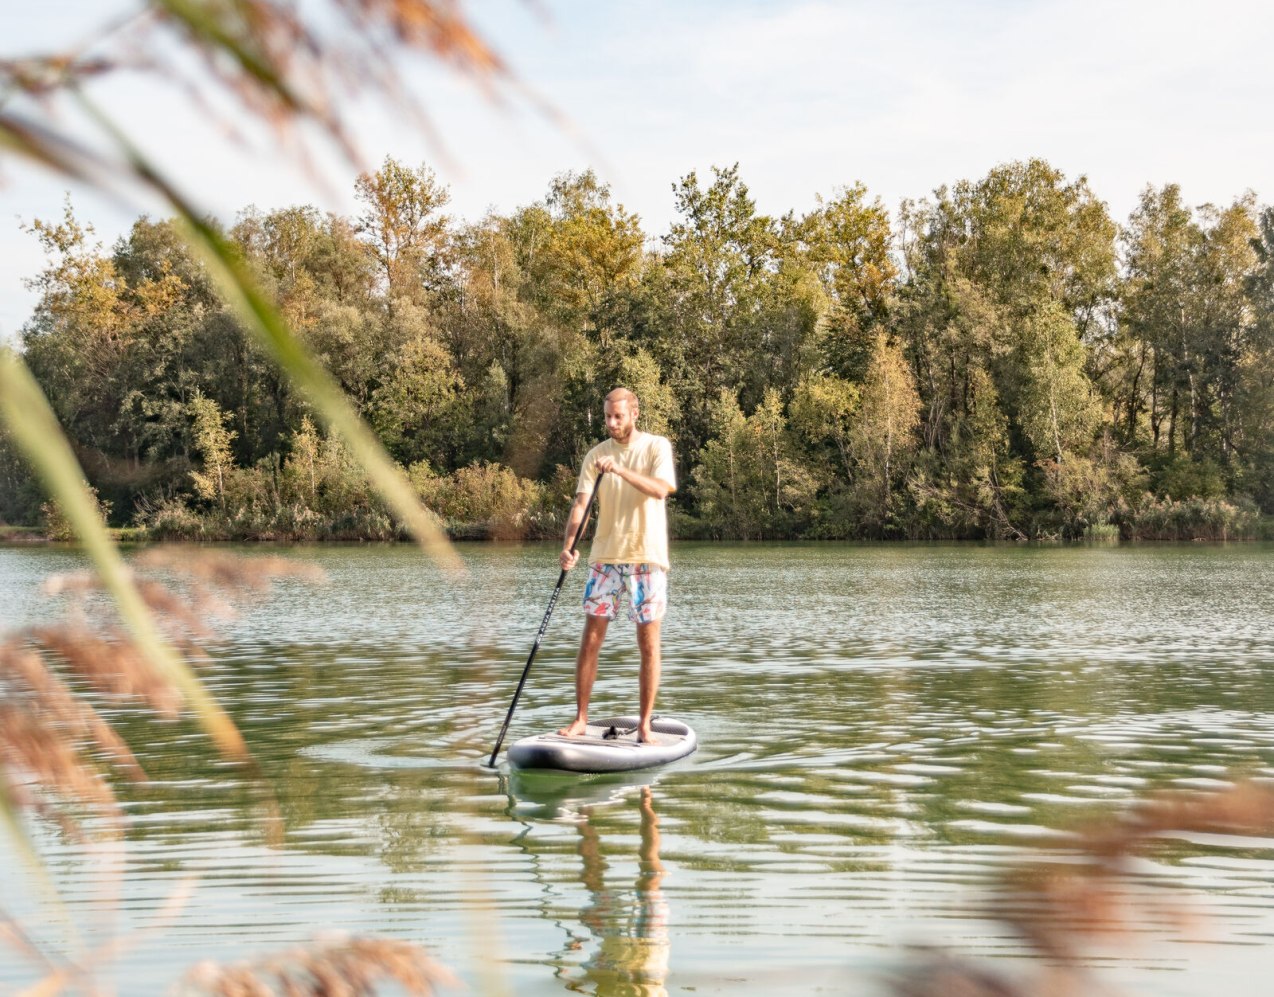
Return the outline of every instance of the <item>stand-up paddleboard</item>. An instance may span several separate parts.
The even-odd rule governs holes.
[[[698,747],[695,732],[687,725],[671,718],[655,718],[652,722],[653,742],[642,743],[637,740],[636,727],[640,719],[635,716],[624,716],[589,722],[585,735],[567,737],[554,732],[522,738],[508,748],[510,764],[523,769],[552,769],[588,773],[616,772],[660,766],[688,755]]]

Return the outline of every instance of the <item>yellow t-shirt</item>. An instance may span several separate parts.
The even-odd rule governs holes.
[[[588,560],[592,563],[628,564],[650,563],[669,569],[666,501],[648,496],[614,474],[606,474],[602,480],[597,497],[597,524]],[[590,450],[584,459],[576,491],[591,495],[597,476],[595,461],[602,456],[614,457],[616,463],[638,473],[667,483],[675,489],[676,483],[671,443],[662,436],[636,431],[626,447],[609,439]]]

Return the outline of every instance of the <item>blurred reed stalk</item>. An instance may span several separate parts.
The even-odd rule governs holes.
[[[340,114],[341,99],[370,92],[386,99],[438,142],[423,108],[402,83],[394,56],[401,50],[448,63],[494,97],[514,82],[502,60],[480,39],[451,0],[333,0],[301,9],[286,0],[151,0],[144,14],[94,35],[84,50],[0,60],[0,149],[61,177],[112,194],[138,189],[167,205],[240,321],[314,406],[330,431],[341,439],[404,526],[439,564],[455,569],[460,563],[437,523],[327,371],[311,356],[218,230],[84,92],[85,83],[122,69],[149,71],[181,87],[205,114],[212,105],[201,92],[208,87],[229,94],[252,119],[268,123],[281,146],[307,124],[332,141],[357,167],[358,153]],[[75,688],[81,682],[100,695],[139,700],[163,716],[189,708],[224,755],[250,764],[250,754],[235,725],[200,683],[189,663],[214,606],[213,590],[245,587],[294,567],[291,562],[252,560],[244,570],[221,558],[154,555],[150,566],[198,572],[186,601],[156,581],[136,579],[111,541],[80,467],[47,401],[17,352],[0,347],[0,430],[7,429],[82,543],[97,570],[94,579],[63,579],[61,591],[106,590],[115,602],[122,625],[99,632],[83,626],[37,629],[0,643],[0,816],[36,871],[44,873],[23,830],[22,810],[48,815],[76,834],[85,813],[95,814],[117,833],[122,819],[102,762],[127,779],[146,778],[132,751]],[[274,993],[263,981],[271,977],[289,993],[371,993],[375,978],[392,978],[412,994],[427,994],[450,974],[405,943],[357,940],[290,955],[258,967],[204,973],[204,993]],[[0,920],[0,934],[52,971],[31,993],[56,993],[77,973],[54,966],[12,920]],[[59,124],[53,99],[66,95],[96,135],[98,146],[87,145]],[[203,70],[198,76],[182,71],[181,56],[193,53]],[[222,120],[227,134],[238,134],[232,122]]]

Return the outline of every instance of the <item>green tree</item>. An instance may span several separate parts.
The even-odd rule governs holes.
[[[631,292],[641,272],[644,235],[637,217],[611,201],[610,187],[602,183],[591,169],[581,174],[563,173],[554,179],[542,208],[548,218],[540,239],[525,242],[528,251],[522,263],[536,304],[558,327],[578,333],[603,348],[608,348],[617,334],[623,299]]]
[[[717,399],[712,439],[699,451],[694,476],[701,520],[714,535],[739,539],[779,538],[793,535],[812,510],[817,481],[804,465],[798,446],[790,434],[777,391],[770,390],[753,414],[745,418],[733,393],[723,390]]]
[[[1169,184],[1160,190],[1146,189],[1124,235],[1126,270],[1123,298],[1123,321],[1127,331],[1119,406],[1126,435],[1144,430],[1148,447],[1166,468],[1180,455],[1193,461],[1209,460],[1228,468],[1234,451],[1235,413],[1241,366],[1250,333],[1250,277],[1258,260],[1252,243],[1258,233],[1250,199],[1242,200],[1221,211],[1206,205],[1196,213],[1183,204],[1178,186]]]
[[[426,164],[411,170],[388,156],[378,171],[359,175],[355,185],[356,197],[365,207],[356,222],[356,229],[375,255],[387,297],[390,302],[400,297],[419,302],[431,292],[438,292],[446,283],[451,261],[450,219],[441,211],[450,201],[450,193]]]
[[[541,313],[527,290],[528,279],[522,263],[542,232],[528,224],[525,211],[511,219],[493,214],[461,231],[457,243],[461,261],[454,300],[446,305],[441,320],[442,331],[462,382],[478,388],[466,398],[471,403],[466,422],[471,429],[460,463],[498,459],[525,477],[535,477],[542,471],[558,417],[561,394],[558,376],[564,350],[563,332]]]
[[[22,345],[26,362],[54,404],[60,422],[77,441],[105,453],[112,450],[112,425],[122,401],[114,376],[131,337],[134,315],[125,286],[112,261],[99,244],[90,243],[94,230],[77,222],[68,202],[61,222],[51,223],[36,219],[29,227],[52,262],[27,285],[40,293],[34,314],[22,331]]]
[[[456,431],[457,408],[464,385],[455,370],[450,353],[442,343],[423,331],[404,343],[387,364],[387,369],[371,398],[370,417],[373,426],[391,454],[405,465],[425,460],[436,466],[446,466],[458,456],[453,444]]]
[[[1018,478],[1042,461],[1064,460],[1068,454],[1088,455],[1104,413],[1091,380],[1096,371],[1088,344],[1110,340],[1115,282],[1114,225],[1082,177],[1072,182],[1040,159],[996,167],[984,179],[937,191],[934,201],[905,205],[901,220],[904,276],[892,325],[916,375],[923,408],[922,437],[928,452],[920,463],[913,493],[937,523],[958,521],[968,515],[992,532],[1015,532],[1020,482],[1047,504],[1042,479]],[[980,482],[972,494],[959,483],[977,468]]]
[[[866,188],[860,183],[839,190],[831,200],[817,199],[817,207],[796,222],[786,219],[790,239],[795,240],[799,263],[817,276],[828,299],[828,307],[821,326],[820,347],[829,370],[839,376],[861,382],[873,346],[875,330],[888,318],[899,270],[892,255],[893,241],[888,212],[878,198],[868,203]]]
[[[1173,454],[1178,446],[1178,424],[1183,406],[1185,370],[1190,364],[1192,263],[1202,236],[1176,185],[1169,185],[1158,191],[1146,188],[1123,236],[1127,274],[1123,286],[1123,321],[1130,333],[1130,346],[1137,352],[1136,364],[1129,363],[1130,379],[1123,392],[1124,422],[1130,434],[1137,429],[1144,413],[1148,423],[1151,448]]]
[[[203,499],[214,499],[225,509],[227,477],[235,470],[231,445],[236,434],[225,426],[226,417],[215,402],[200,393],[196,393],[189,406],[192,421],[193,447],[202,459],[203,471],[191,472],[197,494]]]
[[[557,175],[544,200],[514,213],[507,225],[522,281],[518,297],[534,309],[545,338],[553,341],[552,353],[541,353],[553,370],[551,425],[547,430],[542,465],[574,464],[594,441],[602,398],[612,386],[618,360],[634,350],[627,336],[626,318],[642,272],[644,235],[637,218],[612,201],[610,189],[591,171]]]
[[[1245,348],[1239,358],[1236,391],[1235,450],[1238,461],[1238,484],[1252,495],[1266,514],[1274,513],[1274,208],[1267,208],[1259,215],[1259,234],[1252,243],[1257,263],[1248,277],[1246,290],[1252,316]]]
[[[953,189],[950,200],[941,197],[938,209],[951,212],[951,220],[941,230],[957,234],[955,251],[959,271],[985,289],[996,304],[1015,315],[1032,312],[1043,301],[1058,301],[1073,318],[1081,341],[1091,332],[1114,292],[1116,265],[1114,242],[1117,230],[1103,203],[1092,193],[1085,176],[1068,182],[1063,174],[1040,159],[999,165],[977,183],[962,181]]]
[[[907,484],[916,508],[912,534],[929,537],[1024,539],[1028,536],[1020,514],[1024,498],[1024,467],[1021,459],[1013,455],[1010,445],[1007,419],[1001,408],[992,379],[984,368],[973,367],[957,413],[940,450],[931,447],[920,454]]]
[[[1090,382],[1084,370],[1085,353],[1072,321],[1059,304],[1045,304],[1021,324],[1005,368],[1010,410],[1015,412],[1031,453],[1041,459],[1063,460],[1067,454],[1084,450],[1091,441],[1101,416]]]
[[[916,432],[919,425],[920,400],[911,371],[900,348],[880,334],[876,340],[861,391],[860,404],[848,435],[848,448],[854,467],[852,494],[863,517],[864,527],[876,536],[898,532],[899,485],[906,477],[909,459],[918,447]]]
[[[714,431],[721,391],[745,392],[745,400],[758,405],[776,365],[794,354],[790,343],[775,343],[774,338],[791,327],[773,314],[773,305],[787,306],[783,296],[771,293],[781,264],[781,244],[775,221],[759,213],[736,166],[713,169],[713,182],[705,188],[693,171],[673,187],[679,217],[666,237],[658,284],[664,300],[652,342],[641,341],[661,360],[667,378],[681,402],[682,422],[677,433],[692,452],[702,447]]]

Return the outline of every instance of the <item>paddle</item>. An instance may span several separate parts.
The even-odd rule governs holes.
[[[511,704],[486,767],[493,768],[530,671],[531,666],[547,627],[564,582],[568,573],[566,569],[562,569],[527,660]],[[582,519],[571,543],[570,552],[574,553],[586,527],[604,472],[599,472],[598,476]]]

